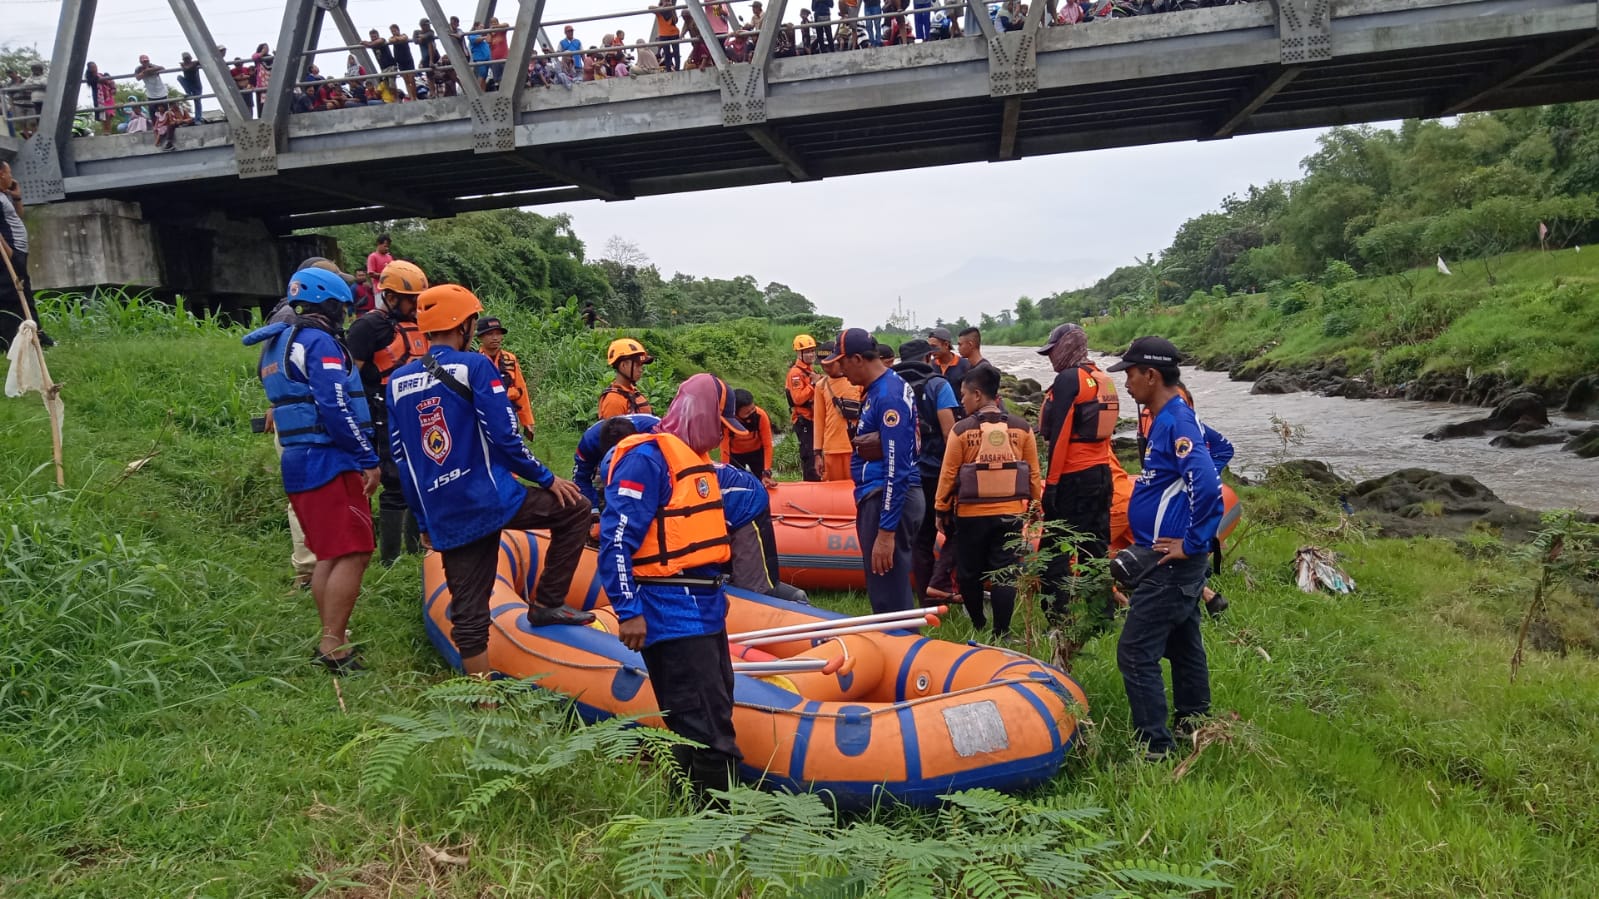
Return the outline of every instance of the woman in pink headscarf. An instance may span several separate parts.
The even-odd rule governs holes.
[[[700,801],[711,801],[710,791],[728,790],[740,755],[733,731],[733,676],[726,632],[727,599],[722,587],[723,565],[730,561],[731,553],[718,478],[707,453],[720,444],[724,427],[741,433],[732,392],[723,381],[706,373],[686,379],[655,432],[625,437],[613,450],[606,476],[605,506],[600,520],[599,577],[620,623],[618,638],[631,650],[640,651],[668,728],[706,748],[674,747],[680,767]]]

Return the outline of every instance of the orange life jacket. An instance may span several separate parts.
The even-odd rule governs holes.
[[[1065,474],[1086,469],[1104,463],[1119,416],[1119,398],[1111,379],[1090,361],[1078,366],[1078,392],[1073,399],[1070,426],[1064,425],[1054,437],[1051,449],[1048,483],[1055,484]],[[1047,398],[1049,404],[1056,401],[1051,388]]]
[[[502,349],[496,354],[485,353],[495,364],[501,375],[502,386],[505,387],[507,400],[514,406],[520,404],[526,395],[524,390],[517,385],[518,379],[519,359],[509,351]]]
[[[657,510],[652,532],[633,556],[633,574],[641,578],[674,577],[693,567],[730,562],[730,542],[717,475],[709,457],[695,452],[677,436],[665,433],[634,434],[622,440],[613,452],[607,479],[608,483],[624,455],[640,445],[653,441],[664,457],[672,482],[670,499]]]
[[[426,353],[428,348],[428,342],[416,323],[391,317],[390,320],[394,328],[394,337],[390,344],[377,350],[373,356],[373,364],[379,375],[381,384],[386,386],[392,373],[400,367]]]
[[[789,369],[785,386],[785,395],[791,415],[791,422],[796,422],[801,419],[812,420],[814,416],[812,404],[815,392],[811,379],[812,369],[802,362],[796,361]]]
[[[604,399],[607,395],[616,395],[621,397],[628,403],[626,411],[618,414],[654,414],[648,397],[636,388],[630,391],[622,388],[613,383],[602,390],[600,396],[600,405],[603,411]],[[601,418],[608,417],[602,411]]]
[[[985,503],[1018,500],[1028,503],[1031,499],[1030,465],[1018,456],[1010,438],[1010,418],[1004,414],[978,413],[979,436],[973,461],[962,464],[958,473],[959,499],[964,503],[980,502]]]

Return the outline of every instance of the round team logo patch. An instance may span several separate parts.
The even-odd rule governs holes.
[[[989,444],[995,447],[1001,447],[1006,441],[1006,434],[997,430],[989,432],[986,439]]]
[[[900,422],[900,416],[897,410],[887,410],[883,415],[882,424],[886,427],[896,427]]]
[[[699,477],[696,482],[696,489],[700,498],[707,498],[710,491],[708,480],[704,477]]]
[[[1193,443],[1189,438],[1183,437],[1178,437],[1174,444],[1174,451],[1177,458],[1184,458],[1190,454],[1193,448]]]

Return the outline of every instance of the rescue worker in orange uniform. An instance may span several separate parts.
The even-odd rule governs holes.
[[[379,558],[384,567],[393,567],[403,550],[408,553],[420,552],[419,533],[416,520],[407,505],[390,448],[385,390],[394,371],[427,353],[428,343],[416,323],[417,296],[430,286],[420,267],[406,260],[393,260],[376,280],[385,298],[385,305],[361,316],[349,329],[346,343],[362,377],[373,419],[382,475],[382,491],[378,499],[379,515],[377,526]]]
[[[751,393],[745,389],[734,390],[736,417],[746,429],[743,433],[734,432],[730,429],[724,432],[720,448],[723,462],[746,471],[761,479],[763,485],[769,489],[776,486],[772,470],[774,447],[771,423],[768,413],[756,404]]]
[[[850,459],[853,452],[852,440],[863,402],[864,391],[844,377],[839,361],[828,362],[824,360],[835,353],[835,344],[822,345],[824,375],[816,384],[813,399],[815,473],[821,481],[850,481]]]
[[[1048,356],[1057,376],[1047,392],[1040,414],[1039,430],[1049,443],[1049,464],[1043,503],[1046,520],[1063,522],[1084,539],[1076,547],[1076,557],[1106,558],[1111,534],[1111,508],[1114,491],[1111,468],[1112,438],[1119,416],[1119,399],[1111,378],[1088,359],[1087,334],[1074,322],[1055,327],[1039,354]],[[1045,579],[1054,598],[1050,609],[1055,616],[1063,616],[1073,594],[1068,585],[1075,558],[1071,553],[1059,553],[1051,562]],[[1104,596],[1107,614],[1111,611],[1108,584]]]
[[[494,362],[506,390],[507,399],[515,410],[523,438],[529,441],[533,440],[535,420],[528,389],[517,358],[512,352],[503,348],[503,340],[507,333],[499,318],[489,317],[480,320],[476,329],[479,351]]]
[[[817,432],[813,402],[817,383],[821,377],[814,369],[817,341],[807,333],[794,337],[793,349],[796,353],[796,360],[787,373],[785,392],[790,411],[793,436],[798,443],[802,476],[804,481],[816,481],[822,479],[817,462]]]
[[[632,338],[621,338],[611,342],[607,351],[607,362],[617,373],[612,383],[602,390],[599,400],[598,419],[605,419],[619,415],[638,414],[652,414],[653,410],[649,399],[637,385],[643,375],[643,367],[653,360],[640,342]]]
[[[986,573],[1017,564],[1022,555],[1014,545],[1028,517],[1034,514],[1044,496],[1036,440],[1029,422],[998,409],[999,371],[990,365],[966,373],[962,380],[962,406],[969,415],[954,426],[946,444],[935,501],[941,531],[950,532],[951,517],[959,516],[959,540],[955,544],[957,580],[963,603],[977,628],[985,627],[983,584]],[[991,592],[994,639],[1008,640],[1016,592],[1015,585],[994,581]]]
[[[720,379],[704,372],[686,379],[656,431],[626,437],[613,449],[606,475],[605,507],[600,519],[599,577],[620,623],[618,638],[630,649],[641,652],[654,694],[669,729],[700,746],[674,746],[673,751],[697,798],[704,803],[708,791],[728,789],[740,756],[733,729],[733,676],[726,629],[727,600],[723,587],[723,568],[732,558],[719,481],[708,452],[718,445],[724,428],[741,433],[732,393]]]

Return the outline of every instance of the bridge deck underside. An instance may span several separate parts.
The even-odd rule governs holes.
[[[467,210],[568,201],[608,194],[622,198],[1132,145],[1180,141],[1599,97],[1599,50],[1589,33],[1575,32],[1348,57],[1290,67],[1275,63],[1055,87],[1010,100],[988,97],[986,64],[927,68],[924,78],[953,77],[970,82],[939,102],[896,102],[893,91],[874,90],[870,107],[769,119],[760,135],[745,127],[706,126],[717,116],[665,117],[636,133],[563,143],[545,143],[506,154],[476,154],[466,149],[408,154],[405,144],[374,149],[370,159],[282,169],[274,178],[241,180],[222,166],[214,177],[190,177],[180,186],[154,184],[93,187],[72,196],[111,196],[143,202],[148,209],[179,208],[198,194],[240,216],[262,217],[280,229],[415,215],[448,215]],[[687,98],[712,111],[721,109],[718,92],[703,92]],[[789,151],[787,164],[769,146],[773,136]]]

